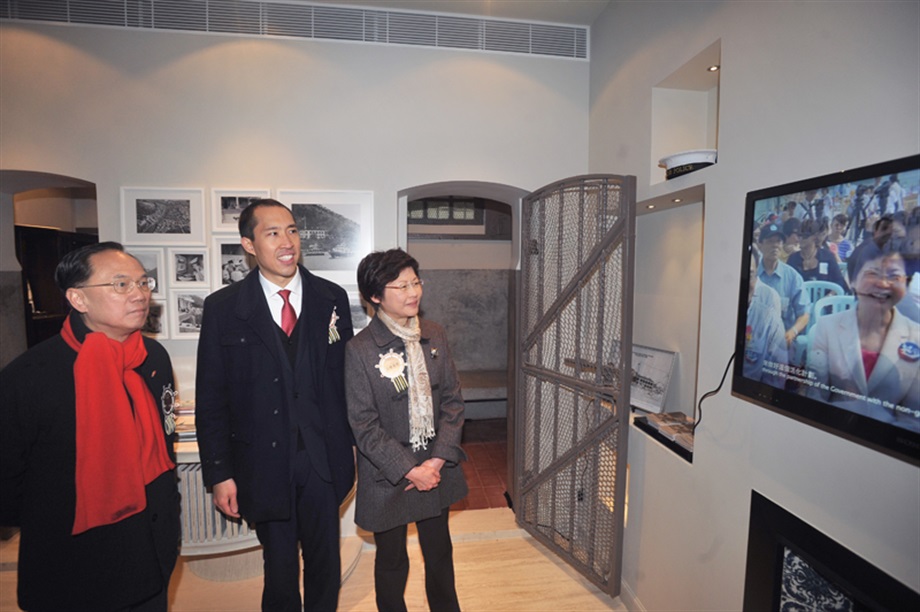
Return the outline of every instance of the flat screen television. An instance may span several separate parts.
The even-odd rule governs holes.
[[[920,465],[920,277],[920,154],[918,155],[754,191],[747,193],[732,389],[734,395],[916,465]]]

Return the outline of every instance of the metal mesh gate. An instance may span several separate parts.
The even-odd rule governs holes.
[[[612,596],[619,595],[626,477],[626,448],[629,407],[630,353],[631,340],[635,178],[607,175],[570,178],[546,187],[525,198],[522,214],[522,265],[518,307],[517,390],[515,417],[515,506],[521,526]]]

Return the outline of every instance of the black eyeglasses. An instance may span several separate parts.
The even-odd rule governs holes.
[[[146,277],[140,280],[124,279],[114,280],[108,283],[104,283],[89,285],[76,286],[73,288],[86,288],[112,286],[116,293],[123,294],[129,293],[136,287],[141,291],[145,293],[152,292],[156,287],[156,278]]]

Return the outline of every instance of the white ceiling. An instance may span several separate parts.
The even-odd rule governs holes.
[[[309,3],[358,6],[385,10],[410,11],[425,13],[446,13],[536,22],[544,22],[587,26],[591,24],[609,4],[609,0],[317,0]]]

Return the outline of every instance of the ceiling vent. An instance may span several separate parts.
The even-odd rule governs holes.
[[[475,50],[491,52],[524,54],[586,60],[588,51],[588,27],[555,25],[399,11],[388,11],[295,2],[266,2],[251,0],[0,0],[0,19],[161,30],[227,33],[256,36],[272,36]]]

